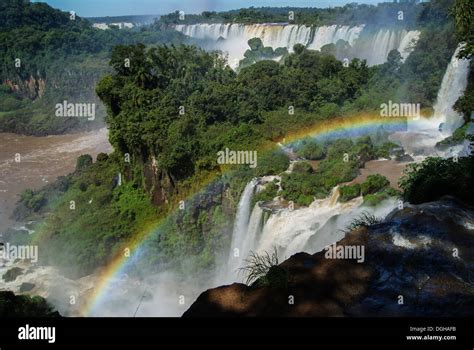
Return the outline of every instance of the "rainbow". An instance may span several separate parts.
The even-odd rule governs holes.
[[[362,114],[355,116],[325,120],[310,127],[303,129],[296,133],[287,136],[281,142],[288,145],[307,137],[322,138],[356,137],[373,133],[382,127],[386,130],[391,132],[400,131],[405,131],[407,123],[406,118],[401,118],[381,117],[377,115]],[[127,243],[111,260],[109,264],[102,269],[99,275],[99,282],[83,304],[78,313],[82,316],[91,316],[94,311],[106,298],[106,292],[111,286],[113,280],[119,276],[127,268],[129,261],[133,261],[133,256],[138,253],[146,241],[157,232],[163,224],[164,218],[159,222],[148,226],[134,237],[133,241]],[[125,254],[126,249],[128,249],[129,254]],[[187,198],[192,199],[194,194]]]

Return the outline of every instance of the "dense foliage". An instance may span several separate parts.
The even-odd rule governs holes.
[[[363,195],[372,194],[381,190],[388,186],[389,186],[389,181],[383,176],[379,174],[372,174],[367,177],[367,178],[361,185],[361,192]]]
[[[460,42],[464,42],[466,45],[461,51],[459,56],[469,58],[474,54],[474,8],[472,2],[469,0],[455,0],[455,3],[452,9],[452,13],[455,20],[457,36],[458,36]]]
[[[437,200],[444,195],[452,195],[470,204],[474,203],[472,194],[474,181],[473,177],[474,173],[474,156],[455,159],[451,158],[447,159],[432,157],[427,158],[421,163],[414,163],[409,165],[406,173],[399,181],[400,187],[403,191],[403,197],[405,200],[415,204]]]
[[[178,32],[169,30],[164,31],[146,28],[134,30],[101,30],[93,29],[90,22],[78,16],[73,17],[68,13],[54,9],[44,3],[33,3],[23,0],[2,0],[0,4],[0,81],[0,131],[9,131],[36,134],[61,133],[77,128],[93,128],[103,124],[104,109],[97,109],[97,119],[92,121],[82,118],[58,118],[54,116],[54,105],[64,100],[81,103],[100,103],[94,92],[95,86],[100,77],[110,70],[106,62],[111,50],[115,45],[135,43],[156,44],[173,41],[179,42],[182,36]]]
[[[45,221],[30,238],[36,241],[43,253],[40,258],[40,263],[51,264],[63,267],[65,273],[74,276],[92,272],[94,268],[106,262],[121,246],[124,241],[131,238],[137,232],[157,217],[157,209],[150,205],[150,200],[143,191],[132,183],[124,183],[119,187],[118,178],[119,171],[117,158],[113,155],[107,159],[102,158],[91,164],[91,156],[85,155],[79,158],[77,171],[72,174],[59,180],[55,186],[49,186],[37,191],[28,190],[23,193],[20,204],[25,206],[33,212],[50,211]],[[33,213],[27,213],[25,219]]]
[[[4,318],[5,317],[12,318],[19,317],[17,318],[48,317],[60,317],[59,313],[53,309],[53,308],[44,298],[37,296],[32,297],[25,295],[14,295],[14,293],[9,291],[0,291],[0,317]]]
[[[341,186],[339,190],[340,192],[339,202],[346,202],[350,200],[359,196],[360,194],[360,184],[352,184],[354,185],[349,185]]]
[[[301,154],[300,150],[306,150],[309,145],[321,150],[324,158],[316,165],[315,169],[306,162],[296,163],[292,173],[282,175],[282,195],[285,199],[290,200],[299,205],[308,205],[316,198],[325,198],[333,188],[333,187],[341,183],[348,182],[354,179],[359,173],[359,168],[363,166],[366,161],[377,158],[380,147],[387,147],[383,144],[379,145],[374,145],[370,137],[357,138],[354,143],[351,139],[339,139],[323,144],[318,143],[315,141],[305,140],[300,145],[300,149],[296,151]],[[385,188],[388,184],[388,180],[379,175],[372,175],[362,185],[342,186],[340,191],[341,197],[341,201],[346,201],[358,196],[362,190],[363,195],[376,192]]]
[[[244,58],[239,63],[239,69],[249,66],[259,61],[264,60],[280,60],[284,58],[288,53],[287,48],[276,48],[275,50],[271,47],[265,47],[261,39],[259,38],[253,38],[248,41],[249,48],[244,54]]]
[[[288,107],[303,111],[314,112],[328,104],[337,106],[358,96],[368,79],[368,69],[365,62],[354,59],[347,69],[333,57],[303,49],[289,56],[283,65],[270,61],[262,61],[241,70],[237,76],[218,55],[192,47],[181,46],[159,47],[147,50],[143,45],[131,46],[119,46],[113,50],[111,64],[114,68],[114,74],[104,77],[98,86],[97,92],[109,109],[110,140],[118,151],[131,154],[143,162],[155,157],[158,168],[166,170],[173,179],[177,180],[192,176],[197,170],[216,169],[216,153],[225,147],[232,149],[251,149],[261,142],[268,128],[274,130],[276,125],[268,112],[287,110],[278,115],[279,120],[288,120],[294,113],[289,112]],[[132,57],[135,64],[127,69],[123,63],[125,57]],[[330,93],[323,87],[334,86]],[[297,122],[296,126],[301,124],[304,119]]]
[[[354,25],[370,23],[377,25],[400,25],[400,21],[397,20],[398,11],[404,11],[404,25],[412,25],[416,20],[417,16],[423,9],[425,5],[406,2],[407,3],[393,4],[387,2],[376,5],[359,4],[354,3],[328,8],[274,7],[266,7],[241,9],[222,12],[204,11],[200,15],[184,14],[184,19],[180,18],[179,11],[166,15],[161,16],[157,23],[162,25],[179,24],[212,23],[230,22],[241,23],[284,23],[288,22],[297,24],[314,25],[318,26],[335,24]],[[294,18],[290,19],[290,11],[293,12]]]

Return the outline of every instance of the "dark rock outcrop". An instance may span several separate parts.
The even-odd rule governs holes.
[[[10,291],[0,291],[0,317],[4,318],[23,317],[27,318],[38,317],[60,317],[60,314],[56,311],[54,311],[52,307],[44,298],[37,296],[32,297],[24,295],[16,295]]]
[[[9,282],[14,281],[18,276],[22,275],[24,270],[18,267],[13,267],[3,274],[2,278],[5,282]]]
[[[365,262],[359,263],[354,259],[325,259],[325,251],[314,254],[300,253],[294,255],[280,265],[288,271],[288,288],[283,290],[266,286],[259,287],[234,284],[208,290],[201,294],[193,305],[184,313],[183,317],[219,316],[311,316],[315,317],[338,316],[466,316],[474,314],[474,284],[473,280],[474,262],[474,208],[468,207],[447,196],[439,201],[408,207],[392,212],[382,223],[350,232],[336,246],[364,246]]]
[[[27,282],[25,282],[21,284],[19,291],[22,293],[30,291],[35,287],[35,284]]]

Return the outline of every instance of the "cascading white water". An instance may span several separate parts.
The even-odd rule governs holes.
[[[469,69],[469,60],[463,59],[458,59],[457,55],[462,46],[460,43],[456,49],[447,67],[438,93],[433,115],[429,118],[422,118],[415,120],[410,118],[407,123],[408,131],[391,134],[390,139],[401,143],[406,152],[412,155],[419,154],[415,159],[422,160],[428,155],[435,154],[449,156],[458,151],[456,148],[450,149],[443,152],[435,148],[436,144],[447,137],[451,136],[454,131],[462,124],[462,116],[452,108],[457,100],[463,93],[467,85]]]
[[[400,52],[403,59],[406,59],[413,49],[419,37],[420,32],[415,30],[409,31],[402,29],[381,29],[374,33],[362,33],[354,48],[357,57],[367,60],[367,64],[370,66],[384,63],[387,59],[388,54],[391,50],[396,49]]]
[[[245,52],[248,48],[248,40],[256,37],[260,38],[265,46],[269,46],[274,48],[285,47],[292,51],[294,45],[298,43],[307,45],[311,38],[311,27],[292,25],[258,24],[249,25],[239,24],[204,24],[184,25],[175,25],[175,29],[192,38],[205,39],[216,41],[215,48],[228,54],[228,62],[234,68],[238,67],[239,60],[243,58]]]
[[[257,179],[252,179],[246,186],[239,201],[233,230],[231,246],[225,274],[224,278],[235,277],[238,272],[238,268],[240,268],[243,261],[246,257],[243,253],[244,251],[244,245],[248,244],[246,238],[249,226],[249,220],[252,200],[257,183]]]
[[[311,37],[311,27],[292,25],[260,24],[247,25],[241,24],[204,24],[184,25],[175,25],[175,30],[179,31],[188,36],[195,38],[217,40],[221,38],[226,39],[236,40],[244,43],[247,50],[247,40],[257,37],[260,38],[265,46],[278,47],[287,47],[291,49],[296,43],[307,45]]]
[[[453,109],[453,106],[457,100],[463,93],[466,88],[469,69],[469,60],[465,59],[458,59],[457,56],[462,46],[462,44],[457,47],[454,53],[443,77],[441,87],[438,93],[436,102],[434,106],[434,111],[433,118],[439,120],[443,123],[442,128],[443,133],[450,135],[463,123],[462,115],[457,112]]]
[[[262,230],[261,237],[256,249],[256,253],[272,252],[275,246],[281,261],[296,253],[304,250],[310,237],[318,233],[320,229],[324,227],[326,223],[334,217],[343,213],[347,213],[361,205],[362,198],[356,198],[346,203],[337,202],[339,195],[339,191],[337,187],[333,189],[330,196],[321,200],[316,200],[308,207],[293,210],[283,209],[272,215],[267,221]],[[337,229],[329,230],[327,235],[318,237],[318,244],[311,247],[311,252],[320,251],[326,246],[342,238],[344,234]]]
[[[302,44],[313,50],[319,50],[325,45],[331,43],[335,44],[340,40],[346,41],[352,46],[355,56],[367,60],[369,65],[381,64],[386,61],[388,53],[393,49],[397,49],[404,59],[410,54],[413,49],[412,43],[416,42],[420,34],[419,30],[409,31],[402,29],[381,29],[375,33],[364,31],[365,25],[354,26],[334,25],[317,27],[313,28],[309,26],[288,24],[257,24],[247,25],[234,23],[230,24],[219,23],[215,24],[202,23],[190,25],[175,25],[175,29],[190,37],[215,41],[215,48],[228,53],[229,64],[234,68],[238,66],[239,61],[243,56],[248,47],[247,40],[256,37],[260,38],[265,46],[269,46],[273,48],[284,47],[291,52],[295,44]]]
[[[321,251],[327,246],[342,239],[345,235],[344,230],[353,218],[358,216],[366,210],[378,217],[383,218],[396,207],[396,199],[387,199],[376,207],[365,207],[361,196],[344,203],[338,202],[339,191],[336,186],[328,198],[320,200],[316,200],[308,207],[292,210],[284,209],[273,215],[266,222],[262,230],[261,237],[256,249],[256,253],[272,252],[276,248],[280,262],[299,252],[305,251],[312,254]]]
[[[366,207],[362,205],[363,199],[359,197],[344,203],[338,202],[339,194],[338,187],[335,187],[328,198],[314,201],[310,206],[292,210],[287,208],[279,209],[269,217],[267,221],[263,223],[263,216],[264,212],[258,202],[255,206],[245,231],[234,230],[233,242],[242,242],[239,246],[239,257],[235,258],[232,254],[229,261],[234,269],[241,267],[251,251],[262,254],[267,252],[271,254],[275,247],[281,262],[297,252],[306,251],[313,253],[323,250],[327,246],[345,237],[343,230],[353,218],[359,215],[364,211],[372,211],[376,216],[384,217],[396,207],[396,201],[392,199],[387,200],[375,208]],[[228,274],[225,278],[225,282],[241,280],[242,276],[235,273],[235,270],[228,269]]]
[[[402,36],[400,43],[397,49],[400,53],[402,57],[402,60],[405,60],[414,49],[415,46],[419,39],[421,32],[417,30],[411,30],[413,31],[408,31],[406,34]]]
[[[364,27],[365,26],[353,26],[355,27],[331,25],[333,26],[324,26],[315,28],[313,39],[308,45],[308,49],[320,50],[322,46],[333,43],[334,45],[339,40],[343,40],[348,42],[352,46],[356,40],[359,36]]]
[[[252,211],[250,218],[249,223],[245,237],[242,246],[240,250],[242,259],[241,263],[243,262],[250,252],[255,250],[257,246],[262,226],[263,215],[263,211],[259,204],[257,203]]]

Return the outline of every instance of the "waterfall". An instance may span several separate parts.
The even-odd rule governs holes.
[[[463,44],[459,44],[453,55],[444,75],[434,108],[433,118],[438,122],[442,122],[442,130],[444,134],[450,135],[459,127],[463,124],[463,120],[462,115],[457,112],[453,109],[453,105],[462,94],[466,88],[469,69],[469,60],[465,59],[458,59],[457,56]]]
[[[391,50],[396,49],[400,52],[403,59],[406,59],[413,49],[419,37],[420,32],[415,30],[411,31],[391,29],[380,29],[375,33],[369,32],[361,34],[354,47],[355,56],[367,60],[367,64],[370,66],[384,63],[387,59],[388,54]]]
[[[275,48],[280,47],[288,47],[290,50],[295,44],[299,43],[307,45],[311,36],[311,27],[294,25],[260,24],[245,25],[243,24],[204,24],[184,25],[175,25],[175,29],[192,38],[216,40],[221,38],[231,40],[245,44],[245,51],[247,48],[247,41],[252,38],[259,37],[265,46],[270,46]]]
[[[256,253],[272,252],[275,246],[281,262],[296,253],[304,251],[313,254],[322,250],[327,246],[342,239],[345,235],[344,230],[353,218],[357,217],[364,211],[369,211],[378,217],[384,217],[396,207],[396,199],[389,199],[383,202],[375,208],[362,206],[363,200],[361,196],[344,203],[338,202],[339,194],[338,187],[335,187],[328,198],[320,200],[315,200],[310,206],[293,210],[283,209],[269,217],[262,229],[261,237],[256,249]]]
[[[246,238],[249,226],[250,207],[257,182],[257,179],[252,179],[246,186],[239,201],[233,230],[232,239],[229,256],[226,269],[225,278],[229,278],[231,276],[235,277],[243,261],[246,257],[244,247],[250,244]]]
[[[281,262],[297,252],[306,251],[313,253],[323,250],[327,246],[343,238],[344,234],[343,230],[351,220],[363,211],[369,210],[380,216],[386,216],[396,205],[395,200],[387,200],[375,209],[362,206],[363,198],[359,197],[344,203],[338,202],[339,194],[338,186],[335,187],[327,198],[314,200],[310,206],[292,210],[288,208],[277,209],[267,218],[268,210],[263,210],[259,202],[255,205],[250,216],[250,206],[253,194],[258,181],[254,178],[246,187],[240,199],[234,228],[230,253],[225,271],[220,276],[217,283],[228,283],[242,280],[242,275],[238,274],[238,269],[244,265],[245,260],[251,251],[261,254],[266,252],[271,253],[275,247]]]
[[[408,56],[413,50],[420,36],[421,32],[416,30],[411,30],[413,31],[409,31],[404,35],[403,35],[397,50],[399,51],[402,57],[402,60],[405,60]]]
[[[214,42],[214,48],[227,53],[229,64],[234,68],[238,66],[239,61],[243,56],[248,47],[247,40],[256,37],[260,38],[265,46],[269,46],[275,49],[279,47],[286,47],[291,53],[295,44],[302,44],[313,50],[320,50],[322,46],[332,43],[336,44],[340,39],[348,42],[352,48],[352,56],[367,60],[369,66],[384,63],[390,51],[395,48],[401,53],[403,60],[409,55],[419,37],[420,32],[415,30],[409,31],[402,29],[383,29],[373,32],[364,25],[354,26],[334,25],[317,27],[289,24],[273,24],[269,23],[248,25],[233,23],[224,23],[210,24],[202,23],[190,25],[175,25],[174,29],[188,36],[193,38],[210,40]]]
[[[254,208],[250,217],[249,223],[246,234],[244,238],[242,246],[240,250],[241,262],[242,264],[250,252],[255,250],[256,248],[263,222],[263,210],[257,202],[254,207]]]
[[[343,40],[348,42],[352,46],[356,40],[359,36],[364,27],[365,26],[357,26],[353,27],[332,25],[333,26],[324,26],[315,28],[313,40],[309,43],[308,48],[315,50],[320,50],[322,46],[332,43],[335,44],[339,40]]]
[[[346,203],[338,203],[339,191],[336,186],[327,198],[315,201],[308,207],[293,210],[287,209],[283,209],[272,215],[267,221],[262,230],[261,238],[256,250],[258,253],[271,252],[275,246],[281,261],[298,252],[303,251],[309,238],[317,232],[333,217],[350,211],[361,205],[362,201],[360,197]],[[342,238],[344,234],[334,229],[327,237],[320,237],[320,246],[311,248],[316,249],[315,252],[323,249],[327,245]]]
[[[390,134],[390,139],[401,144],[407,153],[411,154],[417,160],[422,160],[427,156],[432,154],[449,157],[460,151],[461,146],[450,147],[446,150],[442,151],[435,148],[436,144],[440,141],[451,135],[463,123],[462,116],[453,109],[453,105],[463,93],[467,85],[469,69],[469,60],[456,58],[461,46],[459,44],[450,61],[444,74],[434,107],[433,115],[429,118],[422,118],[415,120],[410,118],[407,122],[408,132]]]

